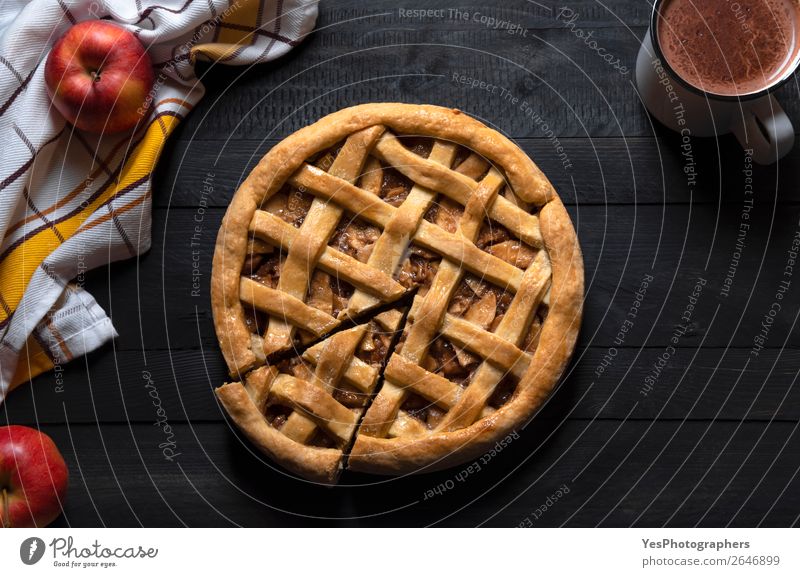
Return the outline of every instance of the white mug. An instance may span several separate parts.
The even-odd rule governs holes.
[[[657,40],[657,19],[663,0],[655,0],[650,27],[644,39],[637,58],[636,69],[636,80],[641,99],[650,113],[664,125],[686,136],[715,136],[732,132],[744,148],[752,151],[752,159],[759,164],[771,164],[786,155],[794,144],[794,130],[789,118],[771,93],[777,87],[790,78],[800,63],[800,53],[785,74],[757,93],[740,96],[724,96],[705,92],[683,80],[670,66],[663,54]]]

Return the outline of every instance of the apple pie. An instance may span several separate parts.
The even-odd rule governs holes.
[[[218,236],[212,274],[212,302],[216,332],[232,381],[217,390],[219,399],[233,421],[258,448],[288,470],[310,480],[333,483],[343,468],[380,474],[400,474],[440,469],[479,456],[508,434],[525,425],[559,379],[573,351],[582,315],[583,261],[573,225],[553,187],[533,162],[510,140],[460,111],[431,106],[386,103],[361,105],[334,113],[284,139],[261,160],[233,197]]]

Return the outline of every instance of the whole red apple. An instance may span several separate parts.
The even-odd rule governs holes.
[[[0,426],[0,527],[45,527],[57,518],[61,511],[66,492],[68,477],[68,469],[60,452],[50,437],[38,430],[22,426]]]
[[[68,121],[78,128],[89,132],[111,134],[129,130],[144,118],[152,100],[151,91],[154,84],[154,76],[150,59],[140,41],[130,32],[109,22],[98,20],[80,22],[68,30],[53,46],[45,64],[45,81],[54,105]]]

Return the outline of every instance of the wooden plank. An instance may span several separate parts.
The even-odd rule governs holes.
[[[483,119],[512,137],[542,137],[550,130],[558,137],[650,136],[654,129],[642,106],[633,83],[633,71],[644,27],[593,28],[590,21],[577,23],[574,28],[588,34],[628,72],[608,64],[569,26],[530,31],[524,38],[478,24],[471,26],[438,21],[428,28],[399,17],[382,19],[366,19],[320,29],[279,64],[259,67],[258,72],[220,66],[201,67],[207,94],[175,134],[179,139],[214,138],[281,138],[329,113],[356,104],[387,100],[414,103],[431,103],[459,109]],[[796,87],[786,85],[776,93],[796,127],[800,125],[800,99],[796,99]],[[478,79],[477,89],[472,82],[463,79]]]
[[[697,164],[702,167],[695,184],[688,188],[684,172],[685,160],[680,154],[680,138],[664,131],[658,137],[614,138],[569,138],[560,140],[571,166],[567,168],[556,153],[552,143],[544,139],[520,138],[515,141],[536,162],[549,178],[566,204],[620,204],[723,203],[741,204],[744,185],[743,152],[733,138],[727,137],[721,140],[722,150],[718,151],[714,140],[698,139],[694,146]],[[202,205],[227,207],[234,192],[255,165],[278,141],[274,140],[175,140],[170,142],[160,162],[155,185],[154,204],[159,207],[187,207],[196,209]],[[772,202],[777,190],[784,191],[776,197],[780,203],[797,203],[799,198],[791,192],[800,188],[800,171],[790,169],[800,163],[800,147],[795,147],[780,165],[767,167],[753,166],[753,181],[760,203]]]
[[[456,13],[452,2],[441,0],[416,0],[403,3],[401,14],[396,2],[381,0],[367,5],[357,0],[338,0],[328,6],[322,6],[318,27],[340,23],[344,26],[352,20],[377,14],[369,22],[374,25],[403,21],[416,27],[431,29],[460,26],[464,28],[491,24],[482,22],[482,16],[489,16],[530,29],[545,29],[564,25],[556,19],[559,11],[564,7],[564,3],[547,1],[533,3],[516,0],[497,5],[473,2],[460,2]],[[596,27],[621,27],[623,21],[630,26],[644,26],[650,21],[651,5],[647,2],[632,2],[624,0],[605,1],[601,4],[591,0],[578,0],[569,3],[569,8],[578,14],[581,22]],[[415,10],[433,10],[434,14],[422,15],[411,12]],[[505,33],[506,28],[499,28],[498,32]]]
[[[394,479],[391,492],[376,477],[345,473],[342,485],[326,490],[322,499],[319,486],[294,480],[270,464],[223,424],[176,425],[168,442],[162,430],[151,425],[80,425],[43,427],[64,453],[72,474],[65,516],[55,526],[136,526],[225,526],[235,524],[250,526],[379,525],[491,525],[516,526],[529,520],[537,526],[630,526],[691,526],[752,525],[785,526],[795,522],[800,506],[800,481],[795,470],[800,441],[795,424],[670,422],[558,422],[541,420],[528,427],[496,454],[448,471]],[[163,453],[169,441],[174,453]],[[559,487],[563,494],[552,501]]]
[[[757,203],[744,221],[741,205],[668,206],[619,206],[612,211],[604,206],[570,207],[584,254],[587,294],[580,345],[605,347],[613,345],[645,279],[652,277],[624,345],[666,347],[680,326],[687,325],[677,346],[752,347],[780,287],[800,218],[800,206],[792,205],[776,210],[772,205]],[[119,350],[216,347],[208,294],[214,241],[223,209],[207,209],[198,226],[194,209],[156,210],[154,217],[154,248],[137,261],[121,262],[87,276],[85,285],[112,316],[121,335],[116,345]],[[791,331],[800,303],[796,278],[771,323],[765,347],[800,346],[800,331]],[[699,277],[706,281],[697,305],[690,303]],[[741,223],[749,225],[742,250],[737,250]],[[726,297],[721,294],[729,277],[731,284]],[[695,306],[689,318],[684,313]],[[736,259],[732,278],[729,273]]]
[[[621,348],[614,351],[595,347],[578,350],[563,382],[541,411],[539,419],[633,419],[692,420],[714,419],[733,420],[800,420],[800,387],[795,381],[800,365],[800,350],[765,350],[755,359],[744,349],[679,348],[671,355],[658,348]],[[48,373],[37,378],[32,386],[23,386],[10,395],[1,420],[12,423],[62,423],[67,412],[71,423],[154,422],[163,418],[159,409],[173,422],[220,421],[225,413],[217,403],[212,390],[228,380],[223,362],[217,350],[121,351],[114,354],[110,347],[64,367],[61,374]]]

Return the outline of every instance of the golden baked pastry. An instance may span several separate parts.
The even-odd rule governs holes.
[[[479,455],[528,420],[557,382],[572,354],[582,317],[583,265],[579,244],[567,212],[548,180],[528,157],[507,138],[457,110],[430,106],[384,103],[357,106],[334,113],[284,139],[264,157],[235,194],[219,232],[212,274],[212,303],[218,339],[233,382],[217,392],[232,419],[258,447],[288,469],[308,479],[333,483],[342,467],[382,474],[397,474],[448,467]],[[361,338],[371,342],[376,334],[390,343],[379,353],[360,358]],[[359,406],[342,403],[341,385],[359,390]],[[407,318],[390,306],[409,307]],[[322,350],[329,351],[324,363],[314,356]],[[347,380],[357,373],[366,379],[362,382]],[[399,340],[388,336],[401,330]]]

